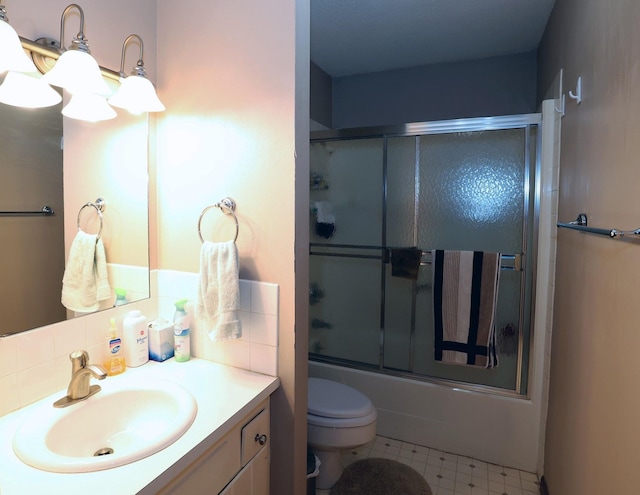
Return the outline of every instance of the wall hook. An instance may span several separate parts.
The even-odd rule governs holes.
[[[576,87],[576,91],[575,95],[570,89],[569,92],[569,97],[575,100],[577,104],[580,104],[582,100],[582,80],[581,76],[579,76],[577,82]]]

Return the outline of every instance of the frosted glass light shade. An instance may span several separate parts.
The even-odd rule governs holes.
[[[108,96],[112,93],[101,75],[100,69],[96,61],[90,54],[80,50],[68,50],[60,56],[52,70],[46,73],[42,78],[50,85],[61,87],[73,94],[78,93],[92,93],[104,96]]]
[[[62,109],[62,114],[70,118],[92,122],[96,122],[115,118],[117,114],[113,108],[109,106],[105,97],[90,93],[75,93],[72,97],[68,104]]]
[[[28,73],[9,71],[5,77],[4,81],[0,87],[0,102],[17,107],[32,108],[41,108],[56,105],[62,100],[61,95],[42,80],[39,73]]]
[[[17,33],[6,21],[0,20],[0,73],[10,70],[22,72],[33,72],[37,71],[36,67],[24,51]]]
[[[165,107],[159,99],[151,81],[144,77],[135,75],[120,79],[121,85],[116,94],[109,99],[109,103],[116,107],[125,109],[134,114],[139,114],[145,112],[155,112],[164,111]]]

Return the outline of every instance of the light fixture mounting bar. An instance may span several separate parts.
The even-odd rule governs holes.
[[[57,48],[46,45],[42,45],[26,38],[19,36],[22,45],[24,49],[37,53],[43,56],[49,57],[56,60],[63,54]],[[101,73],[103,76],[116,81],[120,81],[120,73],[111,69],[99,66]]]

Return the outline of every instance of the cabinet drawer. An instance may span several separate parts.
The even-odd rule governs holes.
[[[270,431],[270,421],[269,408],[267,407],[259,412],[252,420],[243,427],[242,432],[242,447],[241,452],[242,466],[244,466],[264,447],[268,444]]]

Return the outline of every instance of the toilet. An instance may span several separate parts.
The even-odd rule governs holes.
[[[372,403],[364,394],[353,388],[337,382],[316,378],[309,378],[308,389],[308,443],[320,461],[320,472],[316,480],[316,488],[325,490],[331,488],[340,477],[343,471],[341,456],[341,450],[358,448],[372,441],[376,435],[376,425],[377,413]]]

